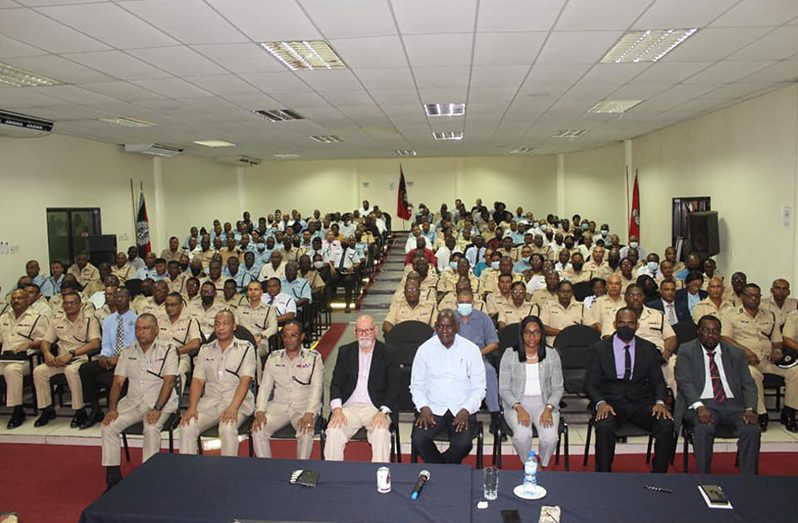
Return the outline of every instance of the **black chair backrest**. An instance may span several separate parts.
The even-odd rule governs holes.
[[[401,367],[411,366],[417,350],[420,345],[431,338],[434,333],[433,329],[428,324],[419,321],[411,320],[396,324],[385,336],[385,343],[393,352]]]
[[[237,325],[234,333],[234,337],[243,340],[250,342],[254,348],[257,348],[257,344],[254,336],[247,328],[240,325]],[[216,338],[215,332],[208,337],[207,343],[213,342]]]
[[[589,358],[591,346],[600,340],[600,334],[591,327],[580,325],[572,325],[562,330],[555,338],[554,345],[560,356],[563,371],[564,387],[567,392],[577,394],[583,392],[584,378]]]
[[[589,281],[582,281],[584,282],[579,282],[573,285],[573,290],[574,298],[578,301],[582,302],[584,299],[593,294],[591,282]]]
[[[142,280],[138,279],[130,279],[125,281],[125,286],[128,290],[131,298],[133,298],[141,294]]]
[[[697,338],[697,326],[691,321],[677,323],[672,326],[677,338],[679,345],[689,342]]]
[[[498,349],[488,355],[488,361],[498,370],[505,350],[510,347],[517,345],[519,342],[519,323],[513,323],[504,326],[498,333],[499,341],[499,345]]]

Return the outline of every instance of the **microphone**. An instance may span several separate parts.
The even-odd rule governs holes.
[[[415,485],[411,494],[411,499],[417,500],[425,484],[429,481],[430,475],[429,471],[423,469],[419,474],[417,481]]]

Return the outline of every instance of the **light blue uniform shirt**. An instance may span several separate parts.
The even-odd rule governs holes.
[[[311,287],[308,281],[300,277],[296,277],[293,281],[289,282],[286,278],[281,278],[281,288],[282,292],[292,297],[297,303],[302,299],[308,299],[308,304],[312,302]]]
[[[102,342],[101,355],[108,357],[114,356],[115,350],[116,335],[119,321],[123,321],[124,345],[126,347],[136,342],[135,331],[135,326],[137,314],[131,309],[121,316],[115,311],[104,320],[102,326]]]
[[[442,416],[448,411],[455,415],[464,408],[472,415],[478,411],[486,393],[485,367],[479,348],[475,344],[456,334],[452,346],[447,348],[441,343],[438,335],[434,336],[420,346],[413,361],[410,388],[414,405],[418,410],[427,405],[435,415]]]
[[[223,270],[223,278],[228,279],[232,279],[236,281],[237,292],[241,293],[245,290],[247,286],[254,278],[246,269],[239,266],[238,270],[236,275],[231,275],[226,265]]]

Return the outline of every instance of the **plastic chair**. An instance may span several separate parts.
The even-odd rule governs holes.
[[[600,335],[595,329],[582,325],[572,325],[562,330],[555,339],[554,345],[559,354],[562,366],[564,390],[570,394],[583,394],[584,380],[591,346],[600,340]]]

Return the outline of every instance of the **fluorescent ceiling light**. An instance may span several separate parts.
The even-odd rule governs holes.
[[[510,150],[510,154],[530,154],[535,151],[535,147],[518,147]]]
[[[463,131],[437,131],[433,133],[434,139],[438,141],[443,140],[463,140]]]
[[[343,69],[347,67],[342,60],[335,52],[326,41],[320,40],[280,41],[264,42],[260,45],[292,70],[303,69]]]
[[[591,113],[602,113],[621,114],[629,110],[643,101],[641,100],[605,100],[598,103],[587,111]]]
[[[209,147],[233,147],[237,145],[226,141],[217,140],[205,140],[201,141],[194,141],[193,143],[204,146]]]
[[[591,131],[588,129],[579,129],[575,130],[569,129],[560,130],[552,136],[555,138],[578,138],[584,136]]]
[[[308,138],[319,143],[338,143],[343,142],[343,139],[335,135],[316,135],[312,136],[308,136]]]
[[[61,85],[63,82],[40,75],[6,64],[0,63],[0,84],[15,87],[29,87],[46,86]]]
[[[273,155],[273,156],[280,159],[294,159],[299,158],[299,155],[294,153],[277,153]]]
[[[99,118],[99,121],[112,124],[128,127],[138,128],[147,127],[157,126],[158,124],[134,118],[130,117],[123,117],[118,117]]]
[[[257,115],[262,117],[272,122],[279,122],[293,120],[301,120],[305,118],[291,109],[273,109],[271,110],[256,110],[252,112]]]
[[[427,116],[462,116],[465,112],[465,103],[443,103],[441,104],[437,103],[435,104],[425,104],[424,108]]]
[[[393,155],[395,156],[404,157],[416,156],[416,151],[412,150],[408,150],[398,149],[393,151]]]
[[[655,62],[659,60],[692,35],[699,29],[664,29],[640,31],[632,31],[625,34],[620,39],[601,59],[601,63],[626,63]]]

